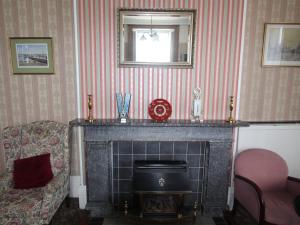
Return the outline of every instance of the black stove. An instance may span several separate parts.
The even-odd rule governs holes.
[[[137,160],[134,162],[133,181],[133,192],[136,193],[140,192],[147,193],[145,192],[154,193],[161,193],[165,192],[172,193],[187,193],[191,192],[191,187],[188,170],[188,166],[185,161],[175,160]]]

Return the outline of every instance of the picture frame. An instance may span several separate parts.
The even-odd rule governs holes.
[[[52,39],[51,37],[11,37],[10,40],[11,57],[13,73],[16,74],[54,74],[53,50]]]
[[[289,24],[269,23],[265,23],[264,40],[263,48],[262,65],[264,66],[300,66],[300,24]]]

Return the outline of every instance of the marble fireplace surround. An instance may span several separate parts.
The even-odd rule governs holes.
[[[230,184],[230,178],[232,159],[232,147],[233,129],[238,126],[247,126],[247,123],[239,122],[232,124],[219,120],[208,121],[192,123],[187,120],[171,120],[166,123],[155,123],[150,120],[131,120],[126,124],[122,124],[117,120],[112,119],[106,120],[95,120],[92,124],[82,119],[76,119],[70,122],[70,126],[74,127],[79,126],[83,127],[84,133],[86,164],[87,202],[86,208],[91,210],[92,216],[105,216],[112,213],[112,162],[113,143],[123,141],[141,141],[145,142],[150,141],[168,141],[172,142],[177,141],[187,142],[202,141],[209,143],[208,164],[206,173],[207,177],[205,184],[205,193],[202,193],[202,204],[204,213],[213,216],[221,216],[227,204],[227,198],[228,188]]]

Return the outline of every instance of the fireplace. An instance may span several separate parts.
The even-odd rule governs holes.
[[[91,210],[91,216],[103,216],[110,215],[124,203],[133,197],[132,186],[132,178],[135,160],[181,160],[185,161],[189,164],[194,163],[200,163],[189,167],[189,174],[191,177],[191,197],[186,197],[187,204],[192,205],[196,198],[203,209],[203,213],[213,216],[220,216],[227,205],[227,198],[228,188],[230,184],[230,178],[232,154],[232,144],[233,128],[236,126],[248,126],[244,123],[229,124],[224,121],[207,121],[199,123],[193,123],[183,120],[171,120],[166,123],[154,123],[149,120],[132,120],[126,124],[121,124],[116,120],[97,120],[90,124],[84,120],[75,120],[70,122],[70,126],[83,126],[84,130],[86,175],[87,195],[87,203],[86,208]]]
[[[145,218],[149,219],[164,218],[165,220],[177,218],[180,219],[186,217],[187,205],[184,201],[186,196],[192,193],[190,179],[188,171],[189,169],[186,161],[180,160],[137,160],[134,162],[133,177],[132,181],[133,185],[133,203],[132,211],[141,219]],[[191,207],[189,211],[193,211]]]
[[[112,159],[111,163],[112,171],[112,195],[114,208],[119,210],[123,207],[126,200],[131,208],[132,205],[133,193],[138,190],[143,191],[153,191],[150,182],[154,183],[159,173],[150,173],[158,170],[172,172],[168,176],[172,177],[178,175],[180,170],[184,176],[181,183],[184,187],[177,187],[178,189],[190,191],[190,195],[186,196],[185,200],[185,204],[189,206],[193,206],[195,201],[202,202],[203,194],[206,190],[208,165],[209,143],[204,141],[113,141],[112,146]],[[161,191],[164,189],[169,191],[171,190],[176,191],[176,187],[177,183],[169,183],[159,190]],[[143,186],[144,190],[136,182],[144,179],[147,174],[148,188]]]

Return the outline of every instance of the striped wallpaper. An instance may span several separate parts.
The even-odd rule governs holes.
[[[67,122],[75,117],[75,92],[74,41],[72,1],[66,0],[45,1],[41,0],[26,0],[22,1],[14,0],[0,0],[0,103],[0,128],[12,125],[45,119],[50,119],[65,122]],[[12,71],[9,42],[9,37],[53,37],[53,48],[55,75],[14,75]]]
[[[68,0],[53,0],[49,1],[41,0],[0,0],[0,130],[7,126],[45,119],[49,119],[67,123],[75,117],[76,102],[75,97],[75,61],[73,21],[73,8],[72,1]],[[12,71],[10,54],[9,37],[53,37],[55,75],[13,75]],[[4,162],[3,152],[0,148],[0,174],[3,169]]]
[[[245,26],[245,39],[243,59],[240,111],[240,119],[244,120],[259,121],[300,120],[300,67],[262,67],[261,62],[262,48],[263,44],[264,26],[265,23],[300,23],[300,0],[248,0],[247,9],[247,18]]]
[[[115,93],[119,92],[124,93],[129,91],[132,95],[132,99],[129,114],[130,118],[148,118],[147,107],[154,98],[164,98],[170,101],[173,107],[172,118],[181,119],[190,119],[192,97],[192,90],[197,87],[202,88],[204,119],[223,119],[228,117],[228,101],[230,95],[237,96],[242,27],[244,0],[238,0],[114,0],[78,0],[77,4],[78,12],[78,27],[80,59],[80,103],[83,115],[87,117],[87,95],[92,93],[94,106],[94,118],[113,118],[117,117]],[[117,64],[117,11],[118,7],[129,8],[149,8],[180,9],[189,8],[197,10],[196,29],[195,61],[193,69],[182,69],[149,67],[139,68],[119,68]]]

